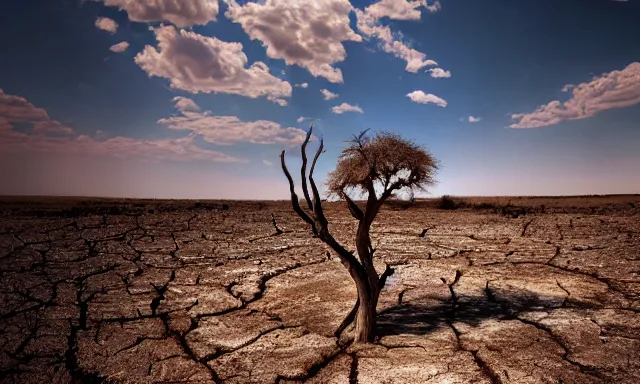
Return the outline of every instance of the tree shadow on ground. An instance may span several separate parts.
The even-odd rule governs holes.
[[[501,294],[499,301],[491,293],[481,296],[466,296],[443,300],[429,297],[413,299],[411,303],[404,303],[379,312],[377,319],[377,335],[384,336],[406,334],[423,335],[434,331],[440,327],[457,322],[461,322],[475,327],[487,320],[503,320],[518,319],[523,313],[544,312],[560,308],[569,308],[577,310],[598,309],[603,308],[589,303],[572,301],[568,305],[563,297],[539,297],[531,292],[523,290],[506,296]]]

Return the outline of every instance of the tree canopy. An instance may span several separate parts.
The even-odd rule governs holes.
[[[327,185],[330,193],[343,198],[348,191],[353,191],[371,194],[379,194],[378,198],[383,201],[397,191],[404,188],[415,188],[422,189],[435,184],[435,174],[438,168],[437,160],[424,148],[411,141],[393,133],[385,132],[376,133],[373,137],[367,135],[367,131],[363,131],[352,139],[348,141],[349,145],[341,153],[335,170],[329,174]]]

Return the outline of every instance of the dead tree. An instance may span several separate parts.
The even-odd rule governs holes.
[[[367,136],[365,131],[354,137],[340,155],[336,169],[329,174],[328,185],[329,193],[345,200],[350,213],[359,223],[355,238],[356,252],[348,250],[333,237],[329,230],[329,223],[323,211],[322,201],[313,177],[314,170],[318,159],[323,150],[323,143],[322,139],[313,159],[307,180],[307,160],[306,149],[311,137],[313,127],[312,125],[301,147],[302,160],[301,173],[302,190],[306,207],[301,207],[295,189],[293,179],[285,164],[285,150],[281,154],[281,166],[289,182],[293,210],[311,227],[312,233],[331,248],[336,253],[356,284],[358,298],[354,307],[336,331],[337,337],[355,320],[354,341],[359,342],[372,342],[375,336],[376,310],[379,296],[387,278],[394,271],[388,266],[379,276],[374,266],[373,257],[375,252],[370,237],[370,228],[383,204],[393,193],[404,188],[423,188],[434,183],[434,175],[437,168],[436,160],[423,148],[394,134],[388,133],[380,133],[371,138]],[[356,192],[366,197],[366,204],[363,210],[348,194]]]

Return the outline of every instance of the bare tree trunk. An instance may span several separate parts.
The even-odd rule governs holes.
[[[354,341],[359,342],[370,342],[374,341],[376,327],[377,305],[381,291],[386,283],[386,280],[395,272],[388,264],[379,279],[377,285],[368,287],[364,284],[359,284],[356,280],[356,285],[358,289],[358,300],[355,307],[343,322],[336,333],[337,337],[351,322],[351,316],[356,310],[355,317],[355,330]],[[362,305],[364,299],[367,303]]]
[[[372,287],[374,292],[378,284],[378,275],[373,264],[373,250],[371,246],[370,232],[371,220],[366,217],[359,224],[356,236],[356,248],[361,262],[366,271],[370,286]]]
[[[376,292],[372,292],[370,286],[362,287],[365,292],[361,292],[358,288],[359,300],[360,303],[356,317],[356,323],[354,339],[355,342],[361,342],[366,343],[374,341],[376,322],[376,311],[378,298],[379,294]]]
[[[379,284],[380,280],[373,264],[373,251],[369,234],[371,222],[370,218],[366,217],[360,223],[356,237],[356,245],[359,257],[363,265],[366,272],[367,278],[366,286],[358,287],[358,294],[360,305],[356,317],[355,342],[372,342],[375,335],[377,306],[380,290]]]

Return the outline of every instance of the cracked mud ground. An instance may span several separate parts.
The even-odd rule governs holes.
[[[5,202],[0,204],[0,382],[15,383],[162,383],[640,383],[640,197],[631,202],[608,205],[611,209],[550,210],[516,217],[471,210],[441,211],[427,208],[385,209],[372,228],[380,272],[386,263],[395,266],[379,301],[379,340],[373,345],[350,345],[332,335],[355,301],[355,289],[342,265],[308,231],[285,203],[116,202],[38,201],[27,203]],[[329,204],[327,210],[335,236],[351,248],[354,223],[342,205]]]

